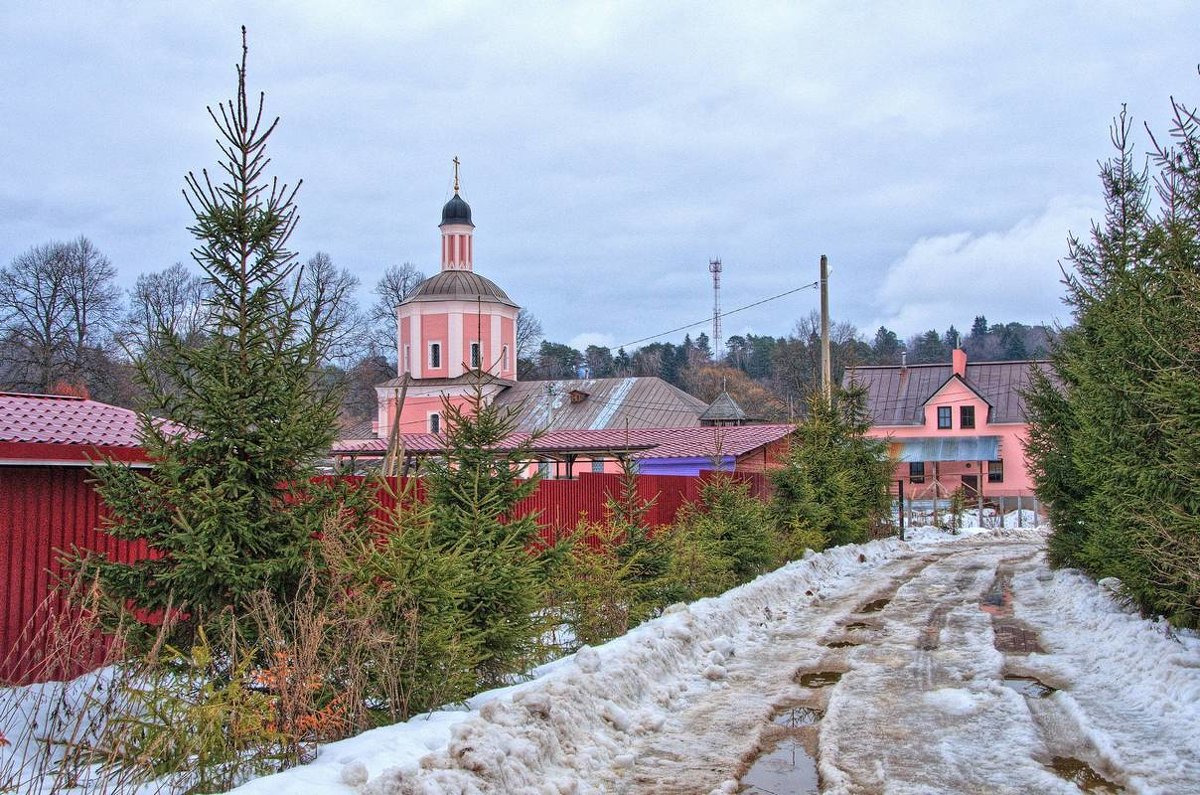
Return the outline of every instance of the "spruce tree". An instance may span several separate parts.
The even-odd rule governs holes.
[[[187,175],[184,194],[195,215],[193,256],[211,290],[211,321],[200,346],[165,327],[156,332],[160,353],[139,375],[148,394],[143,444],[155,467],[146,475],[115,463],[96,468],[100,492],[111,513],[106,530],[120,539],[145,541],[153,556],[134,563],[122,563],[100,555],[93,563],[110,595],[150,612],[171,607],[179,621],[173,637],[188,644],[198,627],[261,588],[286,602],[300,581],[333,496],[332,488],[313,482],[314,466],[333,440],[337,398],[318,376],[327,329],[310,321],[296,290],[296,259],[286,244],[296,225],[295,188],[267,176],[266,145],[279,120],[265,121],[262,94],[252,103],[246,88],[246,45],[244,27],[236,97],[207,110],[219,132],[221,182],[215,183],[207,170]]]
[[[462,407],[443,399],[443,455],[427,465],[425,473],[432,514],[432,542],[439,548],[471,553],[475,575],[467,587],[464,605],[473,623],[473,636],[479,641],[478,675],[483,686],[496,686],[540,661],[546,619],[543,608],[548,604],[553,551],[539,543],[540,528],[534,515],[516,513],[518,503],[535,492],[538,479],[521,477],[531,457],[529,439],[515,444],[516,410],[487,402],[478,386]]]
[[[799,425],[783,467],[772,471],[770,475],[774,489],[772,508],[789,559],[799,558],[807,548],[819,550],[829,546],[861,542],[868,539],[874,526],[884,521],[890,510],[889,486],[893,465],[887,454],[885,442],[866,435],[871,423],[866,411],[866,393],[859,386],[848,390],[836,390],[829,401],[818,393],[810,397],[807,416]]]
[[[1136,163],[1125,111],[1115,120],[1111,135],[1116,152],[1100,171],[1107,205],[1105,221],[1095,226],[1089,239],[1070,241],[1066,302],[1072,307],[1076,326],[1065,331],[1051,354],[1060,385],[1040,378],[1028,396],[1031,412],[1030,453],[1039,496],[1051,502],[1054,531],[1049,547],[1056,562],[1082,567],[1097,577],[1119,577],[1126,594],[1148,611],[1163,614],[1179,626],[1200,627],[1200,486],[1200,331],[1200,138],[1195,111],[1175,103],[1170,145],[1151,144],[1154,175]]]

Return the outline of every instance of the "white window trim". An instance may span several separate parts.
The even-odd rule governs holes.
[[[481,341],[477,340],[473,340],[469,344],[468,350],[469,354],[469,369],[482,369],[483,365],[483,351]]]
[[[403,373],[411,373],[411,345],[407,344],[404,346],[403,357]]]
[[[441,432],[441,416],[440,412],[434,411],[432,412],[427,412],[427,432],[435,434]],[[438,426],[436,430],[433,428],[435,420]]]
[[[501,354],[502,364],[501,369],[506,372],[510,370],[509,359],[509,345],[503,345],[502,348],[502,356]]]
[[[427,361],[429,369],[440,369],[444,366],[441,360],[444,358],[445,353],[442,344],[440,340],[428,342],[427,353]],[[437,346],[439,362],[435,365],[433,359],[434,346]]]

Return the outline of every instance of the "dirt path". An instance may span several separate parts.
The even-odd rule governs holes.
[[[533,681],[482,696],[476,713],[457,720],[447,742],[399,766],[384,752],[360,761],[342,749],[323,756],[313,768],[340,780],[357,764],[356,783],[329,792],[386,795],[505,793],[805,793],[867,794],[1144,792],[1200,794],[1200,639],[1179,637],[1119,606],[1099,586],[1074,572],[1048,570],[1043,559],[1044,534],[1018,529],[947,541],[900,542],[894,539],[837,549],[801,560],[714,599],[669,607],[665,614],[602,646],[582,649]],[[265,784],[254,792],[307,794],[312,789]],[[379,729],[378,746],[404,740]]]
[[[1070,705],[1052,696],[1069,683],[1039,680],[1028,666],[1029,655],[1046,656],[1039,630],[1013,611],[1013,579],[1018,574],[1047,577],[1037,541],[983,537],[908,554],[879,566],[865,577],[827,594],[798,594],[795,604],[780,606],[745,638],[726,668],[725,687],[682,700],[663,728],[638,749],[628,792],[658,793],[815,791],[815,772],[819,769],[820,791],[840,793],[960,792],[1071,793],[1080,791],[1117,792],[1130,778],[1095,749]]]

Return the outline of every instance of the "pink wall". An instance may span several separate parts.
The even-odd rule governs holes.
[[[953,437],[1000,436],[1000,458],[1004,463],[1003,483],[987,483],[987,463],[982,463],[984,472],[980,473],[980,462],[936,462],[940,483],[952,490],[962,483],[962,475],[980,475],[984,496],[1003,496],[1032,495],[1033,487],[1025,455],[1024,444],[1027,434],[1027,423],[988,424],[988,404],[958,379],[952,379],[928,401],[925,407],[924,426],[873,426],[869,433],[876,437],[896,440],[919,437]],[[906,493],[919,493],[932,486],[935,462],[926,462],[926,482],[909,486],[909,464],[905,462],[897,466],[894,478],[906,481]],[[937,426],[937,409],[940,405],[952,407],[952,428],[939,430]],[[975,410],[975,427],[964,429],[961,424],[961,406],[973,406]]]
[[[421,355],[423,377],[447,377],[451,352],[449,348],[449,326],[448,315],[444,312],[440,313],[421,314],[421,339],[419,345],[414,345],[413,356]],[[441,362],[438,368],[429,368],[429,345],[434,342],[441,342]]]

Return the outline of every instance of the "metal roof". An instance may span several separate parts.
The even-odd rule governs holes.
[[[994,461],[1000,458],[1000,436],[987,436],[961,437],[931,437],[895,438],[890,441],[889,448],[900,462],[967,461]]]
[[[131,410],[79,397],[19,393],[0,393],[0,442],[94,445],[113,447],[137,448],[140,444],[141,430],[139,414]]]
[[[746,413],[727,392],[722,391],[717,397],[700,416],[701,421],[744,421],[750,418]]]
[[[590,430],[683,427],[699,426],[699,416],[708,408],[706,403],[656,377],[631,377],[623,378],[572,379],[518,382],[495,398],[498,405],[519,408],[518,428],[523,431],[541,430],[586,429]],[[573,403],[570,395],[573,391],[587,394],[583,400]]]
[[[843,381],[844,385],[858,384],[867,389],[867,408],[873,424],[881,426],[920,425],[924,423],[924,406],[934,394],[954,376],[952,364],[857,367],[846,371]],[[1027,421],[1021,391],[1029,388],[1034,370],[1040,370],[1057,384],[1058,380],[1048,360],[967,363],[964,382],[991,406],[988,423],[1022,423]]]
[[[403,301],[401,305],[413,302],[453,300],[473,301],[478,300],[500,303],[514,307],[518,307],[500,287],[490,280],[472,271],[458,270],[445,270],[425,280]]]
[[[640,428],[589,430],[559,430],[547,432],[534,441],[531,449],[534,455],[557,456],[569,454],[586,455],[590,453],[630,453],[632,458],[647,459],[741,456],[784,438],[795,430],[795,426],[787,424],[717,427]],[[346,439],[336,442],[331,451],[334,455],[378,456],[386,452],[387,442],[383,439],[373,438],[356,440]],[[441,436],[425,433],[402,435],[406,453],[413,455],[437,454],[444,450],[444,442]],[[497,449],[510,450],[530,439],[528,432],[518,432],[508,439]]]

